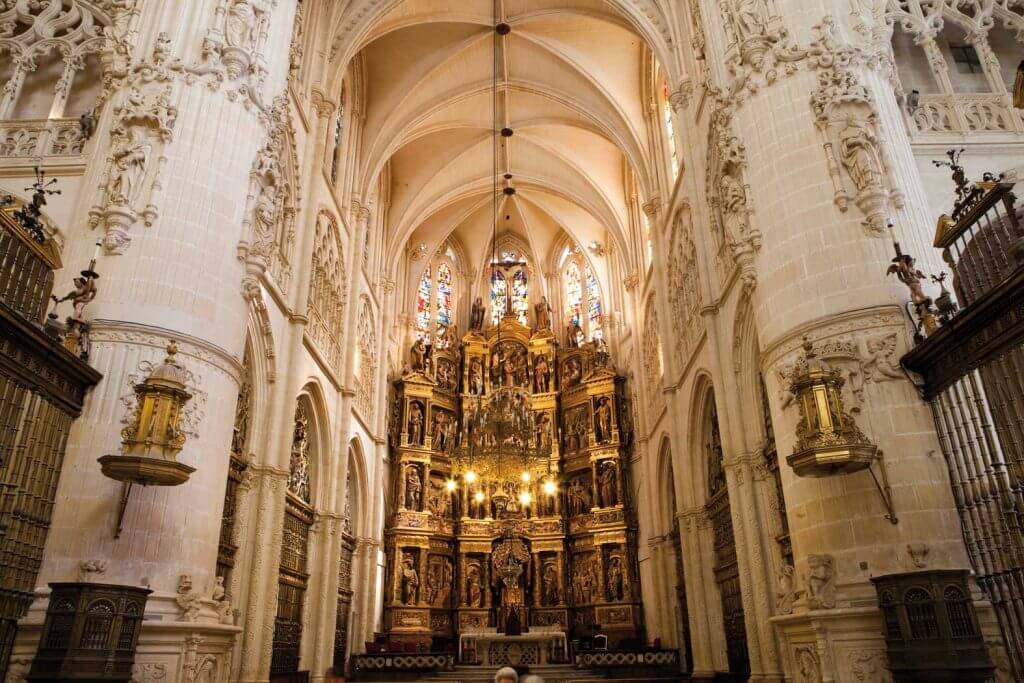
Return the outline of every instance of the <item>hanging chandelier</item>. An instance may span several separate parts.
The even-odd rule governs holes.
[[[543,493],[551,497],[557,490],[551,464],[551,425],[535,419],[529,390],[499,377],[486,396],[464,397],[462,429],[450,456],[452,477],[448,482],[448,490],[454,490],[460,480],[469,490],[474,488],[473,499],[478,504],[483,503],[488,494],[498,513],[510,509],[514,500],[524,508],[532,503],[534,483],[540,482]],[[493,37],[492,66],[492,256],[490,261],[492,281],[499,264],[497,253],[497,231],[500,195],[512,196],[515,190],[510,186],[499,190],[498,155],[499,138],[509,138],[514,133],[509,127],[500,128],[498,120],[498,41],[510,33],[510,25],[498,22],[498,6],[494,3],[495,32]],[[502,339],[502,324],[498,325],[496,338],[489,348],[497,350]],[[505,319],[513,315],[510,299],[506,290]],[[505,173],[504,180],[510,180],[512,175]],[[502,363],[511,359],[501,358]]]

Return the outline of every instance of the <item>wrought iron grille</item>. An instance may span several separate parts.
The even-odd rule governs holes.
[[[745,628],[745,622],[731,509],[723,466],[719,426],[716,411],[712,408],[709,418],[709,440],[707,446],[709,466],[709,478],[708,487],[710,496],[705,508],[713,529],[715,557],[714,573],[720,594],[726,640],[726,646],[730,674],[743,674],[751,672]]]
[[[935,242],[953,271],[953,287],[963,308],[945,321],[943,326],[902,358],[903,365],[924,377],[923,396],[929,400],[949,475],[965,541],[978,584],[995,609],[1013,678],[1024,676],[1024,415],[1024,306],[1020,305],[1024,284],[1024,232],[1021,228],[1022,214],[1009,182],[979,182],[955,208],[952,219],[941,219]]]
[[[349,631],[349,615],[353,593],[351,586],[352,562],[355,546],[355,540],[349,533],[343,533],[342,538],[339,566],[339,576],[334,648],[333,665],[336,674],[344,673]]]
[[[310,529],[313,521],[311,509],[289,492],[287,498],[279,575],[278,605],[272,650],[271,675],[297,673],[300,662],[300,650],[302,634],[302,614],[309,576],[308,571],[308,549]]]

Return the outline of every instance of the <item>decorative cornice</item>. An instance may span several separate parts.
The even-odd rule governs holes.
[[[163,328],[132,322],[101,319],[91,321],[91,340],[93,344],[106,343],[120,343],[151,347],[162,351],[171,340],[175,341],[178,345],[180,356],[194,358],[224,372],[237,382],[243,375],[243,368],[240,360],[221,347],[199,338]]]

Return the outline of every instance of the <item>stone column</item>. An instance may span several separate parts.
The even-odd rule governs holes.
[[[226,669],[226,653],[238,629],[219,622],[206,602],[196,622],[181,626],[189,617],[175,602],[180,575],[190,575],[193,592],[209,597],[213,584],[233,419],[248,306],[242,292],[244,265],[235,258],[254,161],[273,124],[270,102],[283,89],[288,57],[287,47],[295,0],[284,0],[260,10],[273,28],[265,46],[266,78],[261,85],[229,77],[219,79],[199,67],[201,42],[216,22],[217,0],[195,0],[184,13],[165,3],[146,3],[140,10],[138,38],[111,38],[131,61],[122,71],[112,67],[104,81],[106,105],[97,126],[98,152],[87,164],[75,213],[84,218],[64,257],[68,263],[87,262],[97,235],[107,234],[106,253],[95,265],[104,283],[88,312],[94,320],[92,363],[105,375],[70,434],[65,465],[39,583],[74,580],[82,558],[104,560],[108,569],[103,581],[151,587],[137,661],[164,665],[168,671],[179,671],[187,634],[197,633]],[[178,460],[196,468],[188,482],[175,488],[133,487],[115,539],[122,485],[102,476],[96,458],[120,452],[120,430],[131,417],[133,387],[161,358],[169,340],[177,340],[191,395],[183,426],[187,440]],[[126,160],[119,167],[111,156]]]
[[[709,580],[714,559],[713,544],[704,542],[703,536],[709,536],[710,524],[703,507],[695,507],[678,514],[681,544],[686,568],[685,581],[688,603],[688,616],[691,638],[693,665],[692,677],[698,680],[714,678],[716,669],[714,650],[716,643],[719,650],[724,642],[724,633],[719,619],[716,625],[713,614],[721,615],[721,606],[713,601],[717,599],[717,589],[712,576]]]
[[[752,298],[778,451],[783,458],[794,450],[797,410],[788,397],[788,378],[803,336],[841,351],[851,360],[843,375],[856,371],[861,387],[848,385],[847,406],[866,435],[883,450],[899,524],[886,520],[887,511],[869,473],[801,479],[784,463],[781,470],[798,575],[808,575],[810,555],[830,556],[836,604],[798,607],[796,615],[773,618],[783,639],[783,667],[793,672],[796,643],[811,644],[823,680],[840,680],[851,667],[850,643],[869,653],[886,651],[870,576],[907,571],[906,544],[926,541],[930,548],[929,568],[969,568],[944,462],[926,454],[939,452],[930,410],[899,371],[898,358],[911,344],[901,309],[910,294],[885,274],[893,256],[893,237],[929,271],[939,256],[926,246],[934,228],[894,91],[894,75],[885,46],[878,50],[856,36],[848,16],[827,17],[797,0],[780,0],[757,16],[734,20],[732,3],[722,3],[714,15],[716,62],[732,64],[731,74],[719,73],[720,94],[712,108],[711,165],[707,170],[716,229],[724,235],[745,287],[738,295]],[[733,519],[742,563],[744,533],[736,500]],[[747,619],[760,612],[744,584]],[[887,355],[876,350],[886,343],[892,351]]]

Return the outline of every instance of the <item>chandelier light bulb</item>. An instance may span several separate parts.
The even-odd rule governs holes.
[[[448,479],[446,482],[446,487],[449,492],[455,491],[456,487],[456,483],[454,479]]]
[[[543,490],[548,495],[553,495],[556,493],[557,489],[555,482],[551,480],[544,481]]]
[[[477,478],[477,474],[471,470],[465,473],[464,477],[466,482],[471,484],[475,482]]]
[[[530,472],[528,471],[523,471],[521,475],[521,478],[524,483],[528,483],[530,481],[531,477]]]
[[[529,492],[523,491],[519,497],[519,501],[521,505],[526,506],[530,505],[532,498]]]
[[[478,491],[474,494],[474,498],[475,502],[480,503],[484,502],[484,494],[482,491]]]

